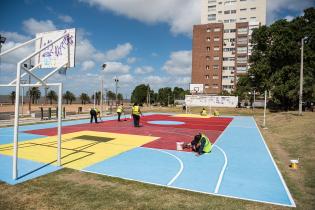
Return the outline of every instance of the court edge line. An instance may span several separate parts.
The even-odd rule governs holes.
[[[80,171],[95,174],[105,176],[103,175],[110,177],[117,178],[130,181],[134,181],[139,183],[143,183],[157,186],[162,187],[166,187],[175,189],[184,190],[192,192],[200,193],[210,195],[224,197],[242,200],[257,202],[261,203],[270,204],[288,207],[297,207],[295,206],[289,205],[280,203],[264,201],[260,200],[251,199],[247,198],[243,198],[235,196],[226,195],[217,193],[203,192],[204,191],[193,190],[185,188],[178,187],[169,185],[169,186],[161,184],[150,182],[144,181],[140,181],[135,179],[127,178],[123,178],[118,176],[110,175],[109,174],[96,172],[83,169],[82,170],[78,170]]]
[[[224,156],[225,160],[224,166],[222,167],[219,178],[217,182],[217,183],[214,193],[218,193],[223,177],[225,171],[227,166],[228,161],[225,151],[223,149],[216,145],[213,145],[218,148]]]
[[[173,157],[178,160],[178,161],[180,164],[180,169],[174,177],[168,182],[167,186],[170,186],[179,176],[182,172],[184,168],[184,166],[182,160],[173,154],[170,153],[163,150],[155,149],[151,148],[147,148],[154,151],[156,151],[167,154]]]
[[[269,155],[279,176],[283,186],[284,186],[284,187],[286,191],[290,201],[292,205],[292,207],[296,207],[295,201],[294,200],[284,180],[282,175],[279,170],[269,149],[268,145],[267,145],[263,136],[254,118],[252,116],[253,121],[255,122],[256,128],[257,128],[262,139],[266,149],[267,149]]]

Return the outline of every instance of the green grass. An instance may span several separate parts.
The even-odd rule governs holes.
[[[273,205],[240,200],[221,197],[162,187],[126,180],[81,172],[69,169],[65,169],[13,186],[11,186],[0,182],[0,209],[173,209],[233,209],[237,210],[248,209],[290,209],[290,208]],[[268,113],[267,118],[267,122],[268,130],[261,130],[280,170],[297,204],[297,209],[314,209],[315,203],[315,178],[314,174],[315,170],[315,158],[313,153],[315,148],[315,132],[314,125],[315,113],[306,113],[301,117],[292,112],[286,113]],[[253,114],[252,110],[244,109],[220,109],[221,114],[245,115],[249,115]],[[293,170],[288,167],[289,159],[300,157],[300,164],[298,170]],[[255,118],[259,126],[262,122],[262,110],[255,110]],[[181,112],[181,108],[162,108],[166,112],[174,111]],[[193,113],[198,113],[201,109],[193,109]],[[152,111],[159,111],[155,107]]]

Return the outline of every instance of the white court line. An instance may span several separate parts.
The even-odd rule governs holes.
[[[223,149],[222,150],[219,146],[215,145],[214,146],[216,147],[221,151],[224,156],[225,161],[224,165],[221,170],[219,178],[215,189],[214,193],[218,193],[222,180],[223,176],[227,166],[228,160],[226,154]]]
[[[296,205],[288,188],[282,176],[282,175],[279,170],[268,147],[260,130],[254,118],[252,117],[254,122],[255,122],[256,127],[258,130],[262,140],[265,146],[266,150],[267,150],[270,157],[279,176],[282,183],[286,191],[290,201],[292,205],[292,207],[296,207]]]
[[[184,166],[182,160],[176,156],[170,153],[163,150],[148,148],[146,148],[154,151],[159,151],[159,152],[167,154],[175,158],[180,164],[180,169],[174,177],[168,182],[167,186],[170,186],[179,176],[182,172],[184,168]]]
[[[80,171],[95,174],[105,176],[103,175],[110,177],[117,178],[125,180],[134,181],[140,183],[144,183],[153,185],[161,187],[168,187],[174,189],[185,190],[191,192],[200,193],[217,196],[230,198],[243,200],[256,202],[268,204],[278,205],[288,207],[297,207],[295,206],[289,205],[280,203],[272,202],[265,201],[252,199],[239,197],[235,196],[220,194],[213,193],[195,190],[179,187],[172,186],[155,183],[146,181],[142,181],[134,179],[129,178],[125,178],[108,174],[104,173],[97,172],[93,171],[85,170],[78,170]]]

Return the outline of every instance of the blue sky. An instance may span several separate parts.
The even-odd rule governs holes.
[[[2,0],[0,11],[0,35],[7,37],[7,41],[3,46],[2,50],[8,49],[34,37],[34,33],[67,28],[77,28],[76,67],[69,70],[66,76],[56,75],[49,81],[62,81],[65,86],[65,90],[69,90],[78,95],[83,92],[92,93],[100,88],[100,78],[103,77],[105,82],[105,88],[114,90],[114,78],[117,74],[119,81],[119,90],[124,96],[129,98],[131,92],[137,84],[147,83],[156,90],[161,87],[170,87],[179,86],[187,89],[190,82],[191,65],[192,33],[192,24],[200,24],[200,0],[194,0],[66,0],[56,0],[52,1],[44,0]],[[303,9],[314,5],[314,0],[268,0],[267,19],[269,24],[280,18],[290,18],[303,14]],[[15,74],[16,62],[34,50],[34,46],[30,46],[1,58],[0,83],[14,78]],[[103,62],[107,63],[106,71],[101,71],[101,66]],[[0,94],[14,90],[1,88]]]

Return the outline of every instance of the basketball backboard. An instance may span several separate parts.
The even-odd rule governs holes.
[[[68,29],[46,32],[36,34],[36,37],[43,37],[37,40],[35,45],[36,47],[36,51],[59,38],[63,35],[69,33],[68,35],[62,38],[54,44],[47,48],[36,56],[35,60],[36,64],[41,63],[41,68],[56,68],[62,65],[69,60],[67,67],[75,67],[75,47],[76,39],[75,28]]]

